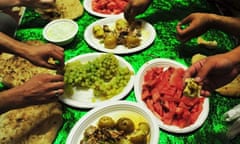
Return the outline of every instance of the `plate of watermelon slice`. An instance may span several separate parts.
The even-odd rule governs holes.
[[[83,5],[86,11],[90,13],[92,15],[99,17],[106,17],[118,15],[123,13],[124,10],[128,3],[128,0],[84,0],[83,3]]]
[[[159,127],[164,130],[173,133],[188,133],[196,130],[202,126],[208,115],[209,111],[209,99],[206,97],[188,97],[183,95],[184,82],[183,77],[186,68],[186,66],[176,61],[169,59],[162,58],[158,58],[149,61],[144,64],[139,70],[136,76],[134,87],[134,90],[137,101],[150,110],[155,116],[157,120]]]

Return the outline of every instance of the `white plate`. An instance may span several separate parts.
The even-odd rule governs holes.
[[[64,93],[61,97],[60,95],[60,100],[64,103],[73,107],[80,108],[92,108],[98,106],[104,105],[110,102],[119,100],[125,97],[131,90],[133,86],[134,78],[134,76],[135,75],[132,75],[128,83],[121,93],[117,94],[119,95],[114,96],[110,99],[104,101],[100,101],[92,102],[92,98],[94,97],[93,92],[94,91],[90,89],[88,90],[80,90],[74,89],[74,93],[72,97],[66,96]],[[80,61],[83,63],[94,60],[96,58],[105,53],[90,53],[88,54],[80,55],[71,59],[70,60],[65,63],[67,63],[75,61]],[[134,74],[134,70],[130,64],[124,59],[122,57],[114,55],[119,60],[120,66],[124,67],[128,67],[131,72],[132,70],[133,74]]]
[[[135,78],[134,89],[135,94],[137,101],[141,103],[143,106],[147,108],[147,106],[141,97],[142,93],[142,87],[144,79],[144,76],[147,70],[152,69],[150,68],[159,66],[163,67],[167,67],[166,68],[170,66],[179,68],[180,67],[186,69],[187,67],[173,60],[169,59],[161,58],[156,58],[158,59],[154,59],[147,62],[140,68]],[[157,120],[158,124],[160,128],[169,132],[176,133],[186,133],[191,132],[197,129],[203,124],[207,117],[209,112],[209,99],[205,97],[203,105],[203,109],[195,123],[189,126],[182,128],[180,128],[176,126],[167,125],[162,122],[157,116],[155,116]]]
[[[119,101],[117,102],[110,103],[104,106],[95,108],[90,111],[79,120],[74,126],[71,130],[67,138],[66,143],[67,144],[79,144],[81,140],[83,137],[83,133],[88,126],[92,125],[96,125],[97,122],[100,117],[105,116],[110,116],[115,120],[116,120],[121,117],[127,117],[131,119],[131,117],[137,118],[135,120],[139,119],[140,121],[145,120],[150,126],[150,140],[148,144],[157,144],[159,140],[159,129],[156,122],[154,117],[148,109],[144,109],[142,106],[137,103],[133,102],[121,101]]]
[[[144,21],[143,20],[144,24],[142,31],[142,38],[140,46],[134,48],[130,48],[130,49],[122,45],[118,45],[117,47],[113,49],[109,49],[105,48],[103,43],[100,43],[100,40],[94,37],[92,30],[94,25],[106,25],[113,26],[118,19],[123,18],[123,15],[118,15],[118,16],[101,19],[89,25],[86,29],[84,33],[84,37],[86,41],[89,45],[97,50],[104,52],[119,54],[127,54],[137,52],[142,50],[148,47],[154,41],[156,34],[154,27],[150,24]]]
[[[92,0],[84,0],[83,3],[83,5],[84,9],[92,15],[99,17],[108,17],[115,16],[118,14],[105,14],[93,11],[92,4]],[[122,14],[121,12],[120,14]]]

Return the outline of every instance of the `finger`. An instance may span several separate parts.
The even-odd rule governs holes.
[[[54,90],[53,90],[50,92],[51,96],[59,97],[59,96],[63,95],[64,91],[63,89],[56,89]]]
[[[181,25],[179,22],[176,27],[176,29],[177,33],[181,33],[182,30]]]
[[[41,8],[45,8],[43,9],[47,8],[51,8],[55,6],[54,5],[56,1],[54,0],[40,0]]]
[[[179,22],[179,26],[180,24],[181,26],[189,23],[193,20],[192,19],[191,15],[189,16],[188,16],[183,19]]]
[[[177,39],[183,43],[184,43],[191,39],[193,36],[186,36],[188,37],[185,36],[177,35]]]
[[[53,82],[55,83],[48,84],[48,90],[47,91],[52,95],[59,96],[63,94],[64,92],[64,83],[62,82]]]
[[[180,41],[185,42],[192,38],[196,36],[195,27],[190,24],[187,28],[183,29],[182,29],[180,25],[177,25],[177,37]]]
[[[47,60],[45,62],[44,60],[41,64],[41,66],[51,69],[56,69],[58,67],[56,65],[48,63]]]
[[[65,78],[61,75],[57,74],[58,75],[52,75],[52,77],[51,81],[54,82],[63,81],[64,79]]]
[[[199,82],[201,82],[205,80],[207,76],[214,67],[215,66],[211,63],[210,62],[206,62],[207,60],[207,58],[206,58],[202,60],[201,60],[198,62],[196,63],[199,64],[201,66],[201,70],[200,68],[199,70],[196,77],[200,78],[199,79]]]
[[[57,47],[56,45],[56,49],[52,56],[54,56],[52,57],[56,60],[59,60],[60,64],[60,65],[64,65],[64,49],[60,47]]]
[[[197,70],[198,66],[197,68],[195,63],[194,65],[190,66],[185,73],[185,77],[184,75],[185,78],[190,78],[196,76],[198,69]]]
[[[130,2],[129,3],[126,7],[124,11],[124,16],[127,21],[129,21],[130,17],[131,17],[130,14],[131,7]]]
[[[207,97],[211,95],[211,93],[209,91],[205,90],[201,90],[201,96],[206,96]]]

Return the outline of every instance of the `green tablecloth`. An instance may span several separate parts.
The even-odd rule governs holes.
[[[155,58],[171,58],[189,66],[192,55],[196,53],[200,53],[210,55],[226,51],[234,48],[235,42],[233,38],[222,32],[215,30],[211,30],[204,34],[203,37],[209,40],[217,40],[218,44],[218,48],[214,50],[210,50],[198,46],[195,38],[185,44],[181,44],[176,38],[176,24],[184,17],[193,12],[210,12],[217,13],[216,8],[208,3],[204,0],[154,0],[149,9],[143,14],[138,17],[144,19],[152,24],[156,30],[157,36],[153,44],[148,48],[140,52],[121,56],[129,62],[137,72],[139,69],[145,62]],[[202,127],[192,133],[179,135],[169,133],[160,129],[160,133],[159,144],[215,144],[240,143],[240,136],[230,142],[225,135],[229,124],[223,121],[222,118],[222,114],[240,102],[240,99],[236,98],[227,98],[215,93],[214,92],[210,98],[210,110],[209,115]],[[26,9],[26,10],[19,28],[16,35],[17,39],[22,41],[29,40],[43,40],[42,31],[47,21],[40,18],[40,16],[31,9]],[[87,53],[96,52],[96,50],[88,46],[84,39],[83,34],[86,27],[93,22],[100,19],[89,14],[85,11],[82,17],[76,19],[79,26],[79,31],[76,37],[72,43],[64,47],[65,49],[65,61],[66,61],[75,56]],[[82,109],[77,109],[64,105],[64,115],[63,113],[64,123],[58,134],[54,143],[57,144],[61,144],[65,143],[69,132],[76,122],[90,110]],[[133,89],[130,94],[124,99],[128,101],[136,101]]]

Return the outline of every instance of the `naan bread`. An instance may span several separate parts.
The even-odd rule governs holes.
[[[35,75],[39,74],[40,73],[45,73],[56,74],[56,72],[55,70],[51,70],[43,67],[39,67],[34,65],[27,60],[21,57],[16,56],[11,54],[6,53],[2,53],[1,55],[0,53],[0,77],[3,84],[11,88],[12,87],[18,86],[23,84],[25,82],[30,79]],[[27,44],[34,45],[38,46],[44,44],[42,41],[32,40],[34,41],[28,41],[26,42]]]
[[[238,75],[233,81],[226,85],[220,88],[216,89],[216,92],[220,93],[221,95],[233,97],[239,97],[240,95],[240,75]]]
[[[42,17],[44,19],[52,20],[62,18],[75,19],[81,16],[83,16],[82,15],[84,11],[83,7],[80,1],[81,0],[56,0],[55,4],[55,8],[47,9],[36,9],[36,13],[37,11]]]
[[[35,105],[17,109],[11,110],[7,112],[0,115],[0,144],[52,144],[56,136],[59,129],[62,125],[63,120],[62,117],[62,105],[58,102],[52,102],[47,104]],[[30,79],[35,75],[41,73],[45,73],[56,74],[56,71],[36,66],[31,63],[25,59],[10,54],[2,53],[0,56],[0,76],[4,84],[10,87],[15,87],[21,85],[26,81]],[[30,41],[25,43],[35,45],[39,45],[44,44],[40,41]]]
[[[18,86],[22,84],[33,77],[35,75],[41,73],[46,73],[55,74],[56,72],[56,71],[48,69],[42,67],[38,67],[34,65],[27,60],[23,58],[16,56],[10,56],[9,54],[8,58],[9,57],[8,59],[0,60],[1,63],[0,68],[0,76],[2,77],[2,81],[5,85],[9,87],[13,87]],[[5,56],[8,54],[4,54]]]
[[[55,138],[58,130],[61,127],[62,123],[62,116],[61,118],[62,113],[61,104],[60,104],[56,102],[52,103],[40,105],[37,105],[31,106],[24,108],[12,110],[0,115],[0,144],[51,144]]]
[[[216,89],[215,91],[224,96],[235,97],[239,97],[240,95],[240,75],[238,75],[233,81],[220,88]],[[195,54],[192,58],[192,64],[193,64],[202,59],[206,57],[207,57],[207,56],[200,54]]]
[[[202,59],[208,57],[204,55],[198,53],[198,54],[193,55],[191,61],[192,65],[193,64],[201,60]]]

